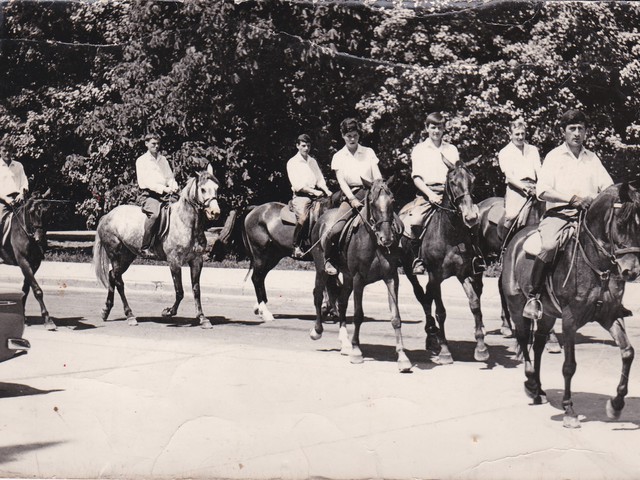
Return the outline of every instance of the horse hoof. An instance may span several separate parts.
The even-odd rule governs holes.
[[[579,418],[577,416],[565,415],[563,418],[563,426],[566,428],[579,428],[581,427]]]
[[[533,398],[533,405],[540,405],[547,404],[548,402],[546,395],[542,395],[542,394]]]
[[[273,315],[268,310],[260,313],[260,316],[264,323],[265,322],[272,322],[275,320]]]
[[[203,329],[211,329],[213,328],[211,323],[208,319],[204,318],[206,319],[200,321],[200,327]]]
[[[527,382],[524,382],[524,389],[525,393],[530,399],[534,399],[538,396],[535,390],[536,389],[534,389],[527,385]]]
[[[398,361],[398,368],[400,373],[411,373],[412,369],[412,363],[407,360],[405,361]]]
[[[620,418],[622,410],[616,410],[613,405],[612,400],[611,398],[607,400],[606,405],[606,414],[609,419],[616,420]]]
[[[57,330],[57,326],[52,322],[48,322],[44,324],[47,331],[55,331]]]
[[[161,312],[162,317],[166,317],[165,318],[174,316],[175,314],[172,310],[171,308],[166,308]]]
[[[345,345],[341,347],[340,351],[340,355],[344,356],[348,356],[352,353],[351,352],[352,349],[350,345]]]
[[[102,309],[101,312],[100,316],[102,321],[105,322],[106,322],[110,313],[110,311],[106,309]]]
[[[319,340],[322,336],[322,333],[318,333],[315,329],[316,328],[312,328],[310,331],[310,338],[315,341],[315,340]]]
[[[437,364],[442,365],[449,365],[454,363],[454,361],[451,354],[450,353],[442,354],[442,353],[433,357],[432,356],[432,361]]]
[[[502,336],[506,338],[510,338],[513,336],[513,332],[511,328],[504,326],[500,328],[500,331]]]
[[[128,317],[127,320],[128,325],[131,326],[137,326],[138,324],[136,317]]]
[[[257,304],[254,305],[254,310],[253,310],[255,315],[259,315],[260,313],[259,305]]]
[[[488,351],[485,346],[485,348],[484,349],[480,349],[476,348],[474,352],[474,359],[479,362],[485,362],[489,360],[490,356]]]
[[[357,355],[359,354],[353,355],[355,354],[350,354],[350,363],[355,364],[360,364],[364,363],[364,359],[362,355]]]

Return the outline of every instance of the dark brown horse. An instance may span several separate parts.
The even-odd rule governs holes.
[[[446,310],[442,300],[441,282],[454,275],[460,282],[468,298],[471,311],[474,317],[476,345],[474,358],[479,361],[486,361],[490,356],[484,341],[484,328],[480,303],[480,298],[482,291],[482,272],[476,273],[474,269],[474,262],[478,253],[471,230],[478,222],[478,210],[472,199],[475,177],[463,163],[459,162],[448,171],[442,204],[434,206],[434,211],[423,233],[420,250],[420,257],[427,268],[429,280],[424,291],[418,279],[412,272],[412,262],[414,258],[408,237],[403,236],[401,241],[403,270],[413,287],[414,294],[422,306],[426,316],[426,349],[432,359],[437,363],[445,364],[453,362],[445,333]],[[439,329],[431,312],[431,306],[434,301],[436,305],[435,314]]]
[[[504,199],[500,197],[490,197],[478,203],[479,213],[479,245],[485,259],[497,259],[501,261],[502,255],[507,244],[519,229],[516,221],[507,233],[506,238],[502,238],[504,234],[498,226],[498,221],[504,214]],[[529,213],[523,221],[522,227],[538,225],[544,213],[545,203],[530,196],[527,200],[529,207]],[[498,285],[501,302],[501,334],[506,337],[513,337],[513,332],[509,314],[501,287],[502,282],[498,281]],[[556,335],[552,328],[546,349],[551,353],[560,353],[561,349]]]
[[[48,200],[44,200],[45,194],[42,198],[35,194],[25,200],[25,203],[14,208],[11,223],[11,230],[8,237],[7,243],[3,245],[0,238],[0,258],[2,262],[11,265],[19,266],[24,276],[24,281],[22,289],[24,294],[23,299],[24,303],[31,288],[40,306],[45,328],[49,330],[56,330],[57,328],[44,303],[42,290],[35,278],[35,274],[39,268],[44,257],[44,251],[46,247],[46,235],[45,218]]]
[[[252,274],[251,278],[256,294],[257,302],[254,308],[254,313],[260,316],[263,321],[268,322],[273,321],[274,317],[267,305],[268,300],[265,285],[265,279],[268,273],[284,258],[293,254],[293,238],[295,226],[295,217],[286,204],[278,202],[270,202],[257,206],[250,206],[242,224],[242,232],[243,242],[250,259]],[[317,218],[337,202],[338,194],[334,194],[329,198],[325,197],[317,199],[314,203],[310,217]],[[330,282],[328,286],[331,293],[330,297],[334,297],[335,282]],[[303,260],[311,261],[312,257],[308,250]]]
[[[363,363],[363,356],[360,347],[360,330],[364,317],[362,303],[364,286],[380,280],[386,284],[396,342],[397,364],[400,372],[409,372],[412,366],[404,350],[401,328],[401,320],[398,307],[398,269],[399,263],[396,245],[402,230],[402,224],[393,211],[393,195],[386,183],[382,180],[375,180],[372,184],[364,183],[367,190],[364,200],[364,206],[356,219],[359,223],[354,229],[349,239],[341,248],[337,265],[343,276],[343,282],[339,292],[338,301],[340,328],[341,353],[346,354],[350,349],[350,363]],[[322,303],[324,290],[330,277],[324,270],[324,253],[320,243],[312,250],[316,268],[316,275],[314,291],[314,302],[316,309],[316,322],[310,333],[311,338],[315,340],[321,338],[323,332],[322,317]],[[338,209],[332,209],[325,213],[316,224],[312,233],[312,239],[315,244],[332,227],[338,218]],[[349,350],[346,324],[346,313],[349,297],[353,291],[354,311],[353,320],[355,325]]]
[[[534,257],[523,251],[523,245],[530,234],[537,234],[534,228],[527,228],[518,233],[507,248],[504,257],[502,286],[515,328],[516,337],[524,355],[526,380],[525,391],[537,404],[546,402],[546,395],[541,385],[540,375],[542,354],[547,337],[557,317],[561,317],[564,339],[564,363],[562,368],[565,386],[563,400],[565,427],[579,427],[579,419],[573,408],[571,396],[571,380],[576,370],[575,343],[577,330],[588,322],[597,322],[608,331],[620,349],[622,358],[622,372],[615,397],[607,402],[606,411],[609,418],[618,418],[623,408],[634,351],[627,336],[623,319],[617,318],[625,287],[625,282],[634,280],[640,273],[640,194],[626,184],[618,184],[610,187],[597,196],[579,226],[576,234],[556,256],[555,268],[547,283],[553,285],[552,294],[547,292],[541,296],[544,312],[536,327],[532,325],[532,321],[523,317],[522,312],[531,288],[530,275]],[[528,345],[533,332],[534,362],[532,366]]]
[[[162,317],[170,317],[175,315],[184,296],[181,266],[188,262],[191,272],[191,280],[198,320],[202,328],[211,328],[211,323],[203,313],[200,298],[200,276],[203,264],[203,255],[206,246],[205,231],[205,215],[210,220],[217,218],[220,214],[217,198],[218,181],[208,169],[189,179],[178,200],[170,206],[170,222],[168,232],[153,247],[159,258],[168,262],[173,279],[176,297],[173,305],[163,310]],[[114,291],[116,287],[121,298],[129,325],[137,325],[137,321],[125,297],[123,275],[140,251],[144,227],[145,216],[140,207],[133,205],[122,205],[115,208],[101,219],[97,228],[93,252],[93,263],[97,277],[108,290],[106,304],[100,315],[105,322],[114,304]]]

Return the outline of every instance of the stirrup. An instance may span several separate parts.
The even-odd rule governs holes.
[[[540,300],[540,295],[536,294],[535,296],[529,298],[523,309],[522,313],[523,317],[528,318],[535,321],[539,321],[543,315],[543,308],[542,304]]]
[[[324,268],[325,272],[326,273],[331,276],[337,275],[338,273],[337,269],[336,268],[330,261],[331,260],[325,260]]]
[[[424,274],[426,270],[424,264],[424,263],[420,258],[416,258],[413,260],[412,267],[412,271],[413,275],[420,275]]]
[[[147,259],[158,259],[158,256],[152,251],[150,247],[146,248],[142,248],[140,252],[140,256]]]
[[[472,260],[472,270],[474,274],[478,274],[483,272],[485,271],[487,267],[486,262],[485,262],[483,257],[479,256],[475,256]]]

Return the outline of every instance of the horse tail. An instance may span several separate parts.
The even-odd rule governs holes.
[[[97,279],[101,282],[104,287],[108,288],[109,284],[109,261],[106,250],[102,243],[99,228],[96,231],[93,249],[93,266]]]

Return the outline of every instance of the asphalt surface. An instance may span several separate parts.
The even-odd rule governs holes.
[[[337,349],[337,325],[327,323],[324,337],[314,343],[307,335],[315,317],[311,300],[313,272],[273,271],[266,281],[275,322],[263,323],[253,313],[254,291],[243,270],[204,269],[202,282],[204,310],[215,326],[209,331],[193,326],[194,307],[185,271],[185,299],[176,319],[164,319],[159,312],[172,302],[172,286],[167,267],[135,266],[124,276],[130,301],[140,325],[127,327],[118,299],[109,323],[98,318],[107,292],[94,280],[90,265],[44,263],[37,277],[45,291],[45,301],[60,328],[55,332],[44,331],[34,297],[27,302],[28,327],[23,335],[33,343],[29,354],[0,364],[0,477],[75,478],[461,478],[476,479],[637,478],[640,471],[640,386],[632,368],[627,404],[619,420],[611,421],[605,416],[604,403],[614,392],[620,373],[620,353],[601,327],[590,325],[580,331],[573,399],[583,425],[576,430],[562,428],[562,355],[544,354],[542,378],[550,403],[533,407],[523,392],[524,371],[513,355],[512,340],[501,337],[496,280],[487,278],[483,303],[491,360],[481,363],[473,361],[473,322],[461,287],[453,279],[444,283],[444,299],[448,310],[447,331],[455,364],[443,366],[430,362],[424,352],[423,314],[404,278],[399,289],[406,352],[415,366],[410,374],[398,374],[384,284],[371,285],[365,292],[366,321],[361,330],[365,363],[353,366]],[[17,268],[0,265],[0,290],[14,289],[22,282]],[[640,311],[640,291],[636,284],[629,284],[624,303],[636,312]],[[640,329],[637,316],[626,321],[632,344],[639,345]]]

